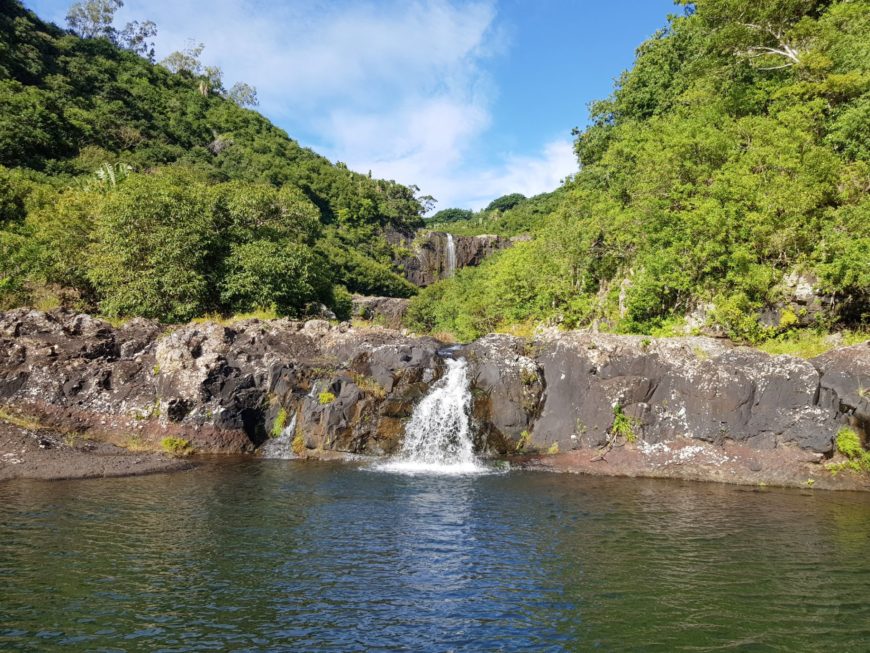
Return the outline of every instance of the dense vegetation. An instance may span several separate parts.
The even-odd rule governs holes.
[[[354,173],[302,147],[254,111],[242,107],[256,102],[255,90],[241,83],[225,91],[219,70],[199,64],[200,46],[171,56],[163,66],[153,64],[148,38],[156,27],[147,22],[116,30],[108,22],[117,0],[79,3],[69,22],[84,38],[41,21],[17,0],[0,0],[0,306],[69,304],[113,316],[138,315],[180,321],[208,312],[228,313],[263,308],[298,316],[321,302],[346,315],[351,291],[409,297],[416,289],[394,271],[394,250],[384,236],[391,231],[409,232],[421,224],[424,208],[412,188]],[[93,20],[86,10],[95,8],[108,14]]]
[[[870,3],[866,0],[697,0],[669,19],[669,25],[638,49],[635,66],[621,77],[611,97],[592,104],[590,126],[575,135],[581,171],[553,195],[485,211],[446,226],[455,233],[532,231],[533,238],[425,290],[412,302],[411,323],[418,328],[452,332],[464,339],[521,322],[601,327],[626,332],[658,333],[679,330],[693,311],[739,340],[760,341],[811,321],[818,328],[866,326],[870,312]],[[789,300],[796,277],[810,280],[824,300],[824,311],[807,317]],[[778,322],[760,321],[763,309],[779,305]],[[542,201],[552,203],[538,214],[529,211]]]
[[[550,193],[545,193],[529,198],[516,194],[508,195],[495,199],[484,209],[477,212],[454,208],[441,210],[427,220],[427,227],[436,231],[448,231],[457,235],[495,234],[505,236],[514,236],[535,231],[542,225],[546,218],[556,210],[563,198],[564,190],[560,188]]]

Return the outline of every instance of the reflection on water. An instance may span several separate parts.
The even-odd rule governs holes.
[[[866,651],[870,640],[870,497],[854,494],[746,489],[713,485],[523,473],[476,476],[410,476],[375,473],[346,466],[279,461],[251,462],[165,476],[63,483],[15,482],[0,485],[0,650],[128,651],[261,650],[338,651],[402,650],[509,651],[641,650]]]

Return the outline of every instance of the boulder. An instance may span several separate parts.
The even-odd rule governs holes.
[[[374,297],[354,295],[352,299],[352,313],[354,318],[369,321],[382,326],[393,329],[401,329],[404,317],[410,300],[401,298],[381,297]]]

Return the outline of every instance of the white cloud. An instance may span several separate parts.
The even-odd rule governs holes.
[[[185,47],[189,39],[205,42],[204,62],[222,66],[228,84],[241,79],[257,86],[263,113],[287,128],[291,135],[309,134],[307,145],[358,170],[420,186],[423,192],[436,196],[441,208],[453,205],[479,207],[498,195],[510,192],[533,194],[553,188],[577,167],[568,142],[551,142],[536,156],[508,156],[501,165],[484,169],[468,162],[491,123],[490,110],[498,91],[486,72],[486,61],[505,48],[504,33],[498,28],[494,0],[451,2],[447,0],[392,0],[376,2],[309,0],[281,3],[262,0],[150,0],[128,0],[117,22],[146,17],[158,23],[160,55]]]

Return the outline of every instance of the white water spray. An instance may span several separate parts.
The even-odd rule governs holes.
[[[446,264],[445,273],[445,279],[454,276],[456,269],[456,249],[453,235],[449,233],[447,235]]]
[[[482,466],[474,454],[469,423],[471,403],[466,360],[448,360],[446,375],[435,383],[427,396],[417,405],[405,430],[405,439],[401,452],[392,460],[375,467],[379,470],[410,473],[463,474],[489,472],[488,467]]]
[[[260,453],[262,457],[272,459],[292,459],[297,457],[293,450],[292,443],[295,436],[297,417],[295,411],[289,423],[277,438],[271,438],[261,446]]]

